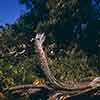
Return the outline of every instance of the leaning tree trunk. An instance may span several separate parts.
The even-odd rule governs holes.
[[[71,100],[75,98],[75,99],[80,100],[82,100],[82,98],[86,99],[84,98],[92,99],[87,97],[93,97],[93,95],[99,95],[100,83],[100,77],[95,78],[93,81],[89,82],[86,82],[88,83],[84,85],[84,86],[79,83],[78,85],[74,85],[72,88],[69,84],[65,84],[56,79],[52,73],[49,68],[48,63],[45,52],[44,53],[43,46],[43,42],[45,41],[45,37],[44,34],[40,34],[40,33],[36,35],[35,40],[35,48],[38,59],[38,60],[45,75],[47,80],[48,80],[49,84],[47,82],[45,85],[41,86],[35,86],[31,84],[29,85],[22,85],[14,87],[8,88],[3,90],[2,93],[6,95],[7,96],[9,97],[7,98],[12,98],[7,100],[16,100],[12,97],[16,96],[21,97],[27,96],[32,100],[40,100],[38,97],[40,96],[41,100],[65,100],[63,99],[69,98],[69,100],[71,99]],[[16,99],[19,100],[21,99]]]
[[[44,53],[43,47],[44,46],[42,46],[45,39],[44,33],[42,34],[37,34],[35,40],[35,47],[38,59],[39,62],[43,71],[45,74],[48,80],[51,84],[51,85],[55,86],[53,88],[57,89],[57,88],[66,90],[70,91],[70,90],[74,91],[75,90],[81,90],[82,88],[82,90],[90,87],[96,85],[96,84],[98,80],[98,84],[100,79],[99,77],[95,79],[92,83],[90,83],[87,85],[83,87],[79,84],[74,87],[70,88],[69,89],[70,86],[61,82],[54,77],[53,72],[52,74],[49,68],[48,63],[45,52]]]

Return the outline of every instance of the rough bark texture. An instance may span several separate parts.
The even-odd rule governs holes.
[[[5,94],[9,98],[11,98],[7,100],[13,100],[14,95],[15,97],[26,97],[33,98],[30,100],[40,100],[40,99],[36,97],[39,97],[43,99],[41,100],[63,100],[67,98],[71,99],[72,100],[82,100],[83,98],[86,99],[91,100],[92,97],[92,100],[94,100],[93,97],[98,95],[99,98],[100,81],[100,77],[95,78],[94,80],[90,82],[84,83],[84,85],[78,84],[73,86],[73,87],[68,84],[64,84],[62,83],[54,77],[54,76],[51,72],[49,68],[48,63],[45,52],[44,53],[43,47],[44,46],[42,46],[45,39],[44,33],[42,34],[40,34],[40,33],[36,35],[35,40],[35,46],[36,52],[38,59],[39,62],[44,73],[46,77],[49,82],[50,83],[42,86],[35,86],[31,84],[29,85],[24,85],[13,87],[6,89],[1,93]],[[19,99],[18,99],[16,100],[21,100]]]

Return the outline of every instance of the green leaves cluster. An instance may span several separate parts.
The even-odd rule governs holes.
[[[88,57],[83,50],[73,47],[72,49],[68,49],[64,51],[64,55],[60,56],[50,57],[48,58],[49,64],[51,67],[51,69],[57,79],[62,81],[62,80],[66,82],[68,81],[77,82],[85,80],[89,80],[90,78],[90,80],[97,76],[99,76],[98,70],[98,66],[97,68],[94,63],[94,65],[89,65],[89,59]],[[60,54],[55,54],[58,55]]]
[[[97,30],[99,30],[100,22],[96,20],[89,20],[92,18],[89,13],[90,9],[90,4],[89,0],[81,2],[78,0],[20,0],[21,4],[24,4],[27,8],[26,12],[18,18],[18,19],[15,23],[11,25],[7,24],[3,27],[0,28],[0,76],[1,80],[9,86],[15,85],[17,84],[32,83],[32,77],[35,75],[39,77],[44,77],[43,73],[42,72],[40,68],[39,70],[39,65],[37,68],[37,62],[34,60],[36,59],[34,51],[34,46],[32,42],[30,40],[35,37],[36,32],[45,32],[46,37],[45,48],[47,49],[49,57],[48,56],[48,61],[52,71],[57,79],[64,80],[69,80],[76,81],[93,76],[97,76],[99,72],[100,68],[99,69],[100,62],[99,64],[100,52],[99,48],[100,40],[100,31]],[[50,52],[49,52],[48,48],[51,44],[55,44],[55,48],[54,50],[55,54],[51,56]],[[76,49],[71,47],[71,42],[74,41],[72,44],[74,45],[76,43],[78,46],[76,51]],[[61,49],[63,48],[64,52],[59,55],[59,50]],[[26,51],[25,52],[21,54],[21,53],[24,49]],[[49,48],[52,49],[52,47]]]

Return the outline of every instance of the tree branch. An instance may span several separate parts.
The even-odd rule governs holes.
[[[86,90],[84,89],[95,87],[97,85],[97,81],[98,79],[98,82],[100,82],[100,78],[98,78],[97,80],[96,79],[94,83],[94,81],[90,83],[87,84],[83,87],[79,84],[73,87],[71,87],[68,84],[65,84],[57,80],[52,73],[49,68],[48,63],[45,52],[44,53],[43,47],[43,43],[45,40],[45,38],[44,33],[40,34],[41,33],[38,33],[35,38],[35,47],[38,59],[41,65],[41,67],[45,74],[50,83],[51,86],[53,86],[53,88],[57,89],[61,89],[71,91],[82,90]],[[69,87],[70,87],[70,88],[67,88]]]

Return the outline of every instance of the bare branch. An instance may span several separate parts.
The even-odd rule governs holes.
[[[67,84],[65,84],[57,80],[51,72],[49,68],[48,63],[45,52],[44,53],[43,47],[44,46],[42,46],[45,39],[44,33],[42,34],[38,33],[35,38],[35,47],[39,62],[40,62],[42,70],[43,70],[46,76],[49,81],[51,86],[53,86],[53,88],[58,89],[65,89],[67,92],[67,90],[70,91],[71,90],[72,91],[81,90],[82,91],[89,88],[92,88],[92,85],[90,84],[95,83],[94,85],[95,86],[97,82],[98,81],[94,82],[94,81],[90,83],[86,84],[83,88],[80,84],[73,86],[75,87],[71,87]],[[98,78],[99,83],[100,82],[100,78]]]

